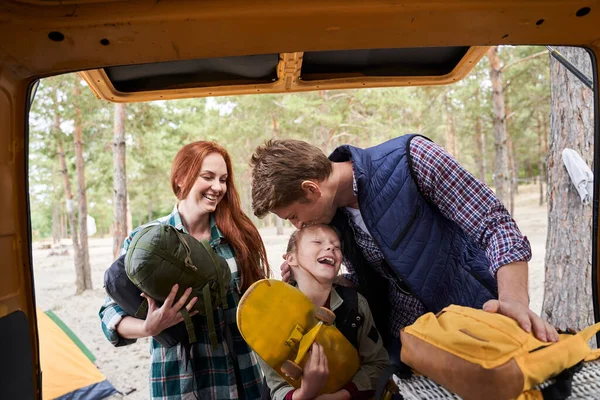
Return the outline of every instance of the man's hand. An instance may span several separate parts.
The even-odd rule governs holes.
[[[178,311],[183,308],[192,290],[191,288],[188,288],[177,302],[173,304],[179,286],[175,284],[162,306],[158,307],[155,300],[143,293],[140,295],[148,301],[148,313],[143,325],[143,329],[147,336],[155,336],[159,334],[164,330],[183,321],[183,315]],[[185,308],[190,312],[197,301],[197,297],[193,297]],[[193,311],[190,315],[195,315],[199,311]]]
[[[316,342],[314,342],[304,368],[301,387],[293,393],[292,397],[294,400],[315,399],[325,384],[329,375],[328,362],[327,358],[321,345]]]
[[[286,254],[283,254],[282,259],[283,257],[284,261],[281,265],[280,267],[281,273],[281,278],[283,282],[289,283],[289,282],[292,278],[292,272],[290,267],[286,260]]]
[[[549,341],[554,342],[558,341],[559,337],[554,327],[547,322],[543,320],[525,305],[515,300],[509,299],[504,300],[491,300],[482,305],[485,311],[501,314],[513,319],[518,322],[521,327],[527,332],[531,332],[532,328],[535,336],[540,340],[545,342]]]
[[[498,300],[490,300],[484,304],[483,309],[486,311],[499,313],[515,320],[525,331],[530,332],[533,330],[535,337],[542,341],[557,341],[559,337],[554,327],[550,325],[529,309],[528,280],[528,266],[527,262],[513,262],[500,267],[497,272],[497,276],[499,297]]]

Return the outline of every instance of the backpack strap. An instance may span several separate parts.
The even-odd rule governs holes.
[[[340,307],[335,310],[336,320],[335,324],[338,329],[358,351],[358,330],[363,323],[364,317],[358,311],[358,294],[356,289],[339,285],[334,288],[343,301]]]
[[[210,342],[213,349],[216,349],[218,346],[217,336],[215,326],[213,313],[213,309],[210,290],[210,285],[208,282],[202,289],[205,308],[207,322],[209,334]],[[187,321],[186,326],[187,328]],[[192,327],[193,330],[193,324]]]
[[[182,314],[184,321],[190,344],[195,343],[197,339],[196,338],[195,333],[194,324],[188,311],[185,307],[182,307],[180,311],[178,311]],[[211,338],[211,344],[212,342],[212,336]]]

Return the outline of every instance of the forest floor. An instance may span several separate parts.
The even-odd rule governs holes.
[[[113,347],[103,336],[98,315],[98,311],[104,300],[103,279],[104,271],[112,263],[112,238],[89,238],[89,246],[93,285],[94,289],[81,295],[75,296],[75,275],[70,241],[62,240],[63,248],[68,250],[68,255],[50,255],[58,249],[48,249],[49,241],[38,241],[33,244],[33,256],[36,298],[37,306],[44,310],[51,310],[61,318],[81,339],[96,357],[96,364],[114,386],[128,399],[148,399],[149,358],[149,339],[138,340],[135,344],[118,348]],[[515,218],[520,228],[530,241],[533,252],[529,273],[531,306],[532,310],[539,313],[542,307],[544,284],[544,265],[547,229],[547,205],[539,206],[539,188],[534,185],[520,187],[515,202]],[[284,236],[277,236],[274,228],[265,228],[260,231],[266,247],[269,261],[275,277],[279,278],[279,266],[292,228],[286,228]],[[113,398],[122,398],[120,394]]]

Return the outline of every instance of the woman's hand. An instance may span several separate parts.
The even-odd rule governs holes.
[[[304,368],[301,386],[299,389],[294,392],[292,398],[296,400],[315,399],[325,384],[329,374],[327,358],[321,345],[314,341],[310,354]]]
[[[166,329],[183,321],[183,316],[179,311],[183,308],[187,300],[191,293],[192,289],[188,288],[177,302],[173,304],[179,287],[176,283],[160,308],[157,306],[156,301],[144,293],[140,294],[148,301],[148,312],[145,320],[143,324],[144,333],[148,336],[156,336]],[[190,312],[197,301],[197,296],[190,300],[186,307],[187,311]],[[194,316],[199,311],[194,311],[189,314]]]

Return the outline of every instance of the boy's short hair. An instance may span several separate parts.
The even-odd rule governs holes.
[[[262,218],[274,208],[288,205],[305,197],[301,185],[303,181],[308,180],[322,181],[328,178],[332,170],[331,162],[320,148],[303,141],[290,139],[283,140],[269,140],[264,145],[257,148],[251,158],[250,163],[252,167],[252,206],[254,213],[257,217]]]
[[[295,230],[290,236],[286,250],[286,254],[289,254],[291,252],[296,251],[298,243],[303,233],[311,228],[320,227],[328,228],[336,234],[338,238],[340,238],[340,234],[338,230],[334,227],[326,224],[316,224],[312,225],[308,225],[302,228]]]

